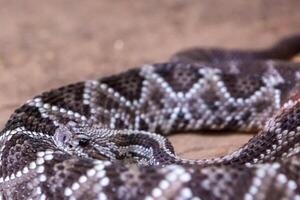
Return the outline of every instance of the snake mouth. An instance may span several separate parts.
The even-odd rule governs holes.
[[[88,151],[89,156],[95,159],[100,160],[106,160],[113,161],[117,160],[117,152],[114,151],[114,148],[113,148],[109,146],[113,146],[111,144],[107,146],[105,146],[102,144],[92,144],[90,149],[92,150],[89,153]]]
[[[89,158],[90,157],[97,160],[107,160],[111,161],[111,158],[105,155],[95,151],[93,151],[93,152],[89,154]]]

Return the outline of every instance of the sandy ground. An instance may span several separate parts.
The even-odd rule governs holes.
[[[250,1],[232,0],[225,1],[211,0],[138,0],[89,0],[85,1],[73,0],[54,0],[50,1],[28,0],[24,1],[10,0],[0,0],[0,86],[1,90],[0,101],[0,126],[3,127],[5,122],[14,109],[33,96],[43,91],[76,81],[95,78],[119,72],[141,64],[166,61],[174,52],[190,46],[214,46],[230,48],[259,48],[271,45],[274,41],[283,36],[300,31],[300,0],[254,0]],[[248,140],[251,135],[238,133],[230,134],[221,133],[212,135],[206,134],[182,134],[170,137],[179,155],[189,158],[202,158],[226,154]]]

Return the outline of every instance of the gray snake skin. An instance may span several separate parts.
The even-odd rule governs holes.
[[[87,199],[107,200],[112,199],[139,199],[152,200],[157,199],[192,200],[243,199],[247,200],[280,199],[285,200],[289,199],[300,200],[300,64],[281,60],[288,60],[300,50],[300,38],[295,36],[283,40],[270,49],[259,51],[242,51],[211,49],[194,49],[180,52],[173,57],[169,63],[148,65],[109,77],[73,84],[49,91],[33,98],[15,111],[6,124],[0,135],[0,199]],[[258,131],[257,135],[239,149],[228,155],[212,159],[192,160],[177,157],[171,144],[165,137],[173,133],[200,130],[225,130]]]

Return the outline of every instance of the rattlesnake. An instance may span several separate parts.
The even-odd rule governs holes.
[[[168,63],[147,65],[113,76],[73,84],[49,91],[35,97],[16,110],[12,115],[1,132],[0,141],[0,199],[146,199],[188,199],[192,200],[223,199],[300,199],[300,103],[299,98],[300,64],[275,59],[289,59],[300,50],[300,38],[295,36],[277,43],[273,48],[261,51],[237,51],[214,49],[193,49],[178,53]],[[247,144],[230,154],[213,159],[191,160],[179,158],[165,136],[178,132],[200,130],[226,130],[259,131]]]

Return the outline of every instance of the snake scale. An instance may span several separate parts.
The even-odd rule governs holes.
[[[28,101],[14,112],[1,132],[0,139],[0,199],[87,199],[107,200],[112,199],[138,199],[152,200],[157,199],[192,200],[243,199],[247,200],[278,199],[300,200],[300,64],[289,61],[300,49],[300,36],[292,36],[279,41],[272,48],[254,51],[211,49],[191,49],[177,53],[168,63],[147,65],[108,77],[72,84],[43,93]],[[255,131],[259,132],[249,142],[234,152],[224,156],[211,159],[189,160],[178,157],[166,136],[176,132],[195,131],[201,130],[219,131],[225,130]]]

